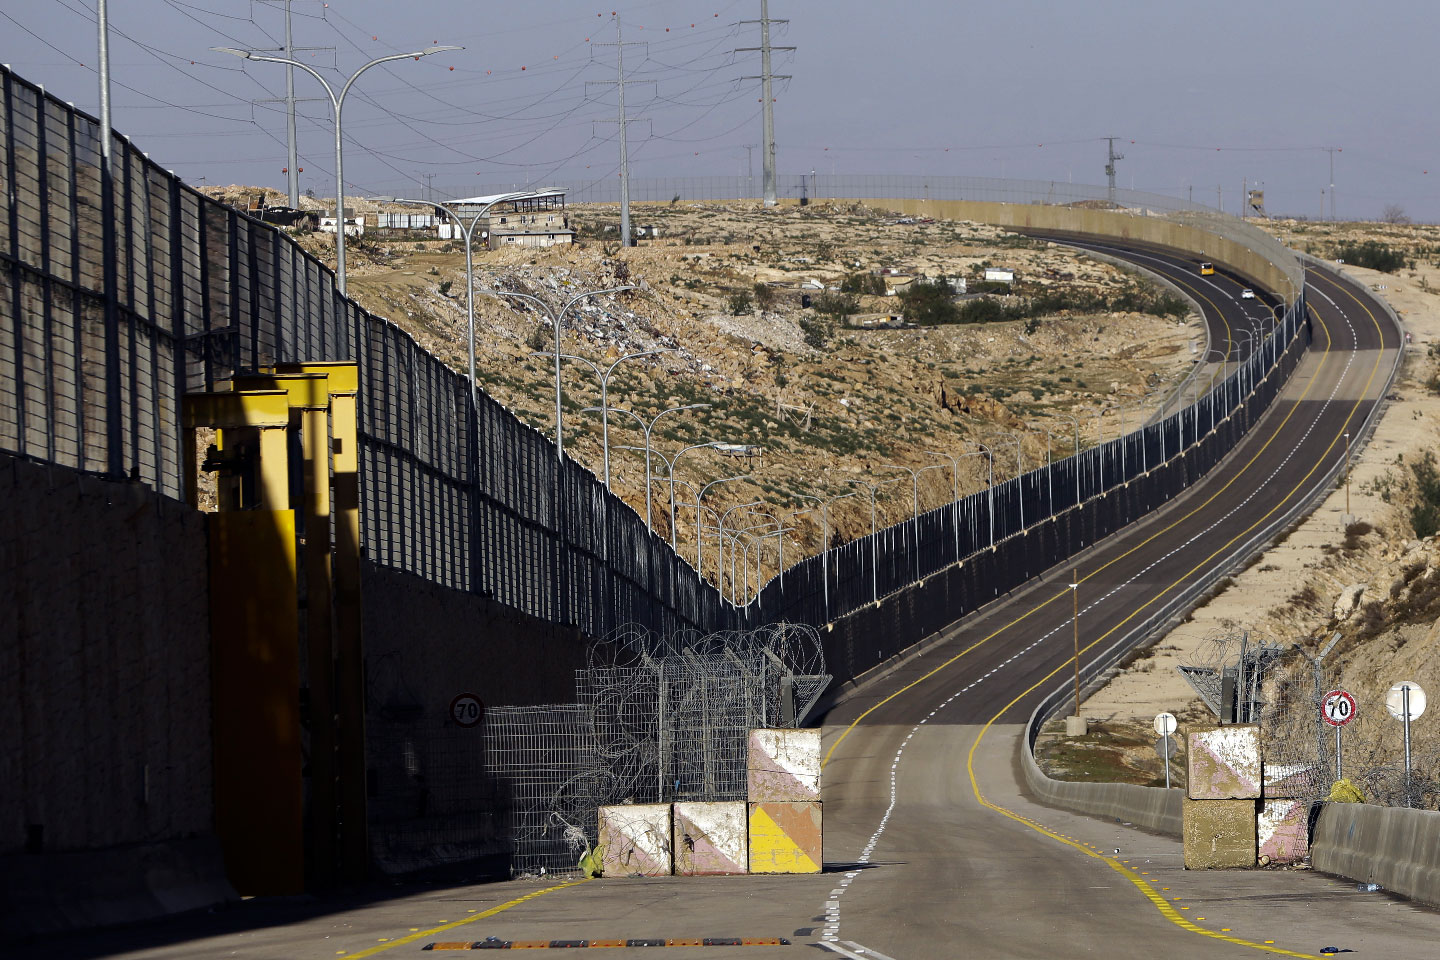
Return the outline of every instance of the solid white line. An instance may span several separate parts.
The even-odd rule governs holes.
[[[853,941],[842,941],[864,958],[873,958],[873,960],[893,960],[893,958],[872,949],[859,944]]]

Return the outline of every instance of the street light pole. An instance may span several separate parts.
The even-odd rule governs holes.
[[[719,479],[706,484],[698,490],[695,500],[697,519],[697,537],[696,564],[697,576],[703,578],[703,539],[701,535],[703,528],[703,523],[701,519],[702,501],[705,494],[712,487],[720,484],[749,478],[751,474],[744,474]],[[719,569],[717,565],[717,586],[721,582]],[[719,541],[719,549],[723,554],[723,541]],[[719,526],[719,519],[717,514],[717,530]]]
[[[554,331],[555,428],[556,460],[563,460],[561,364],[561,343],[563,318],[573,305],[585,298],[637,289],[633,286],[625,285],[580,294],[570,299],[557,313],[548,303],[533,295],[510,291],[479,291],[482,295],[494,298],[513,297],[535,304],[550,318]]]
[[[465,254],[468,354],[468,371],[471,384],[472,400],[478,409],[478,390],[475,368],[476,345],[474,301],[474,276],[472,243],[473,233],[479,221],[497,203],[534,196],[534,191],[503,195],[485,204],[466,227],[459,215],[442,204],[399,198],[376,198],[380,202],[427,207],[438,210],[453,220],[463,236],[465,247]],[[343,216],[340,225],[343,229]]]
[[[651,440],[654,427],[663,416],[676,412],[693,409],[710,408],[710,404],[701,403],[676,406],[663,410],[647,423],[641,416],[629,410],[621,408],[586,407],[582,412],[600,412],[608,416],[608,412],[617,412],[629,415],[640,424],[645,438],[645,462],[646,482],[645,486],[646,508],[645,513],[647,530],[653,530],[651,502]],[[673,486],[672,488],[672,509],[673,507]]]
[[[876,497],[879,488],[889,483],[898,482],[898,479],[879,484],[871,484],[866,481],[848,479],[848,483],[864,487],[870,494],[870,506],[872,558],[872,601],[878,603],[878,550],[876,534]]]
[[[329,95],[333,107],[335,134],[335,165],[337,198],[336,231],[337,288],[343,296],[346,291],[346,263],[345,254],[342,113],[345,98],[358,77],[372,67],[382,63],[422,57],[442,52],[465,49],[461,45],[431,46],[422,50],[376,58],[363,65],[351,75],[337,95],[332,87],[318,71],[299,61],[288,58],[263,56],[249,51],[223,47],[212,47],[213,51],[226,53],[257,62],[273,62],[301,68],[317,79]]]
[[[935,451],[924,451],[926,455],[945,459],[949,461],[952,467],[952,524],[954,536],[954,551],[956,563],[960,560],[959,551],[959,506],[958,463],[960,458],[946,453]]]
[[[624,355],[618,358],[602,373],[598,365],[587,358],[569,354],[560,354],[561,358],[586,364],[594,371],[600,383],[601,393],[601,411],[608,411],[608,381],[619,364],[627,360],[667,351],[654,349]],[[604,481],[607,491],[610,487],[610,468],[608,434],[608,415],[602,414],[602,444],[604,459]],[[550,356],[552,351],[538,351],[533,356]]]
[[[994,549],[995,539],[994,494],[994,455],[987,445],[980,443],[975,443],[981,453],[986,456],[988,463],[988,491],[989,535],[990,547]]]

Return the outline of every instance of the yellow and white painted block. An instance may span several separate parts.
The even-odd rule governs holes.
[[[599,848],[601,855],[601,869],[604,876],[662,876],[672,874],[673,868],[671,804],[623,804],[599,808]]]
[[[1187,730],[1187,759],[1188,763],[1187,796],[1196,800],[1257,799],[1261,797],[1262,781],[1262,763],[1258,725],[1224,725],[1220,726],[1195,726]]]
[[[819,873],[823,867],[821,802],[816,801],[800,802],[753,802],[749,804],[749,868],[751,873]]]
[[[1186,870],[1254,867],[1256,860],[1256,803],[1252,800],[1194,800],[1187,797],[1182,800],[1183,822],[1183,859]]]
[[[674,804],[673,831],[674,871],[676,875],[708,875],[745,874],[748,869],[747,805],[742,801],[724,802],[678,802]]]
[[[747,761],[748,798],[751,803],[783,801],[788,802],[820,801],[821,739],[819,729],[757,729],[750,731]]]

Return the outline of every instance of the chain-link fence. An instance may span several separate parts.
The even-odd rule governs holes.
[[[596,809],[605,804],[738,800],[747,798],[747,734],[752,729],[796,726],[828,683],[818,631],[811,627],[775,624],[753,630],[663,639],[639,627],[626,627],[590,649],[591,665],[577,673],[577,704],[492,708],[486,714],[482,757],[468,747],[457,762],[474,766],[475,809],[492,808],[499,846],[505,850],[511,874],[574,871],[581,853],[596,842]],[[438,839],[427,832],[434,819],[412,823],[411,843],[432,849],[466,849],[461,842],[489,822],[479,817],[455,838]],[[404,767],[414,734],[393,737],[391,766]],[[436,766],[443,770],[454,762],[436,756]],[[402,792],[401,806],[415,802]]]
[[[187,187],[117,134],[109,177],[101,168],[98,123],[0,67],[0,193],[8,200],[0,228],[0,449],[42,461],[144,482],[177,499],[183,488],[179,404],[184,392],[218,389],[233,376],[282,362],[355,361],[360,367],[362,534],[366,558],[601,637],[632,621],[663,635],[742,628],[770,622],[828,623],[943,569],[936,600],[919,603],[875,647],[877,659],[891,653],[1164,503],[1218,462],[1275,397],[1308,335],[1298,300],[1252,354],[1187,407],[1154,424],[793,566],[744,606],[731,605],[586,468],[555,455],[550,440],[482,393],[473,405],[469,384],[393,325],[339,295],[331,272],[278,231]],[[1198,224],[1292,271],[1295,258],[1253,227],[1165,198],[1065,184],[912,177],[842,180],[811,177],[788,182],[815,193],[894,194],[1044,204],[1105,204],[1107,209]],[[846,636],[834,640],[834,671],[849,677],[875,662]],[[739,192],[721,181],[657,180],[637,195],[664,198],[672,190]]]

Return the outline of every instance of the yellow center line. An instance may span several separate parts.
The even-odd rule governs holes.
[[[1301,395],[1265,442],[1234,476],[1191,510],[1094,570],[1080,578],[1080,582],[1085,582],[1149,544],[1206,508],[1245,475],[1281,433],[1319,378],[1320,373],[1330,358],[1333,341],[1326,324],[1316,315],[1325,336],[1325,348],[1321,355],[1320,362]],[[1050,604],[1069,596],[1069,586],[973,643],[920,677],[876,703],[862,713],[844,729],[831,745],[822,761],[822,769],[828,764],[836,749],[862,721],[875,711],[948,667],[991,640],[1035,614]]]
[[[425,930],[372,947],[357,952],[344,954],[350,960],[373,956],[387,950],[441,934],[476,921],[494,916],[504,911],[549,893],[588,882],[588,878],[563,883],[535,891],[500,905],[456,921]]]
[[[1189,932],[1278,955],[1322,960],[1314,955],[1291,951],[1266,943],[1258,943],[1204,928],[1185,918],[1141,876],[1114,858],[1105,856],[1056,833],[989,800],[983,795],[974,770],[974,756],[986,733],[1006,712],[1069,666],[1074,657],[1067,660],[1013,699],[984,724],[967,754],[967,771],[976,800],[984,807],[1105,863],[1130,881],[1148,899],[1164,917]],[[1082,652],[1088,651],[1111,635],[1146,607],[1173,589],[1216,556],[1263,522],[1293,496],[1314,472],[1337,443],[1341,434],[1337,435],[1316,463],[1285,497],[1265,515],[1170,585],[1120,623],[1087,645]],[[1360,397],[1353,404],[1345,420],[1347,426],[1372,385],[1384,352],[1384,339],[1377,320],[1364,304],[1352,296],[1370,318],[1381,338],[1375,361]]]

